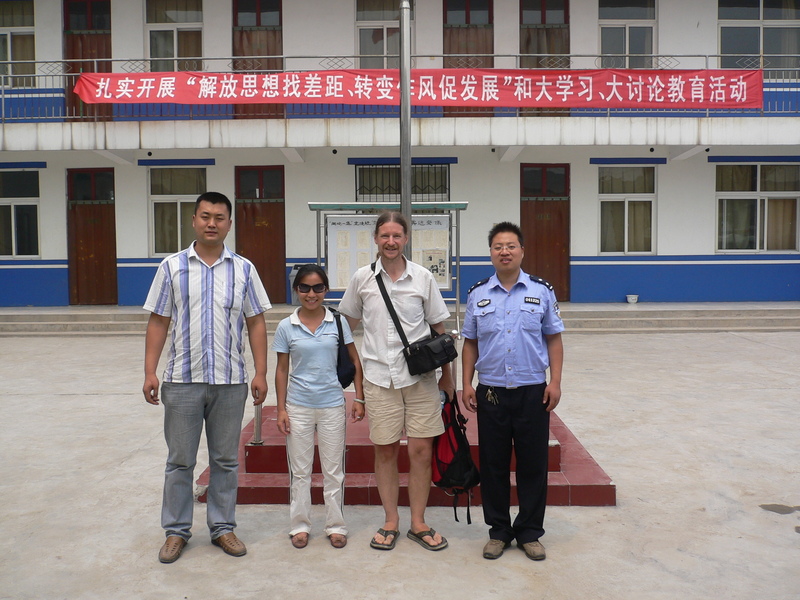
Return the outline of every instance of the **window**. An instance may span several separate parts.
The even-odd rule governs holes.
[[[570,51],[569,37],[568,0],[520,0],[520,55],[568,55]],[[522,56],[520,60],[520,68],[570,68],[570,56],[548,56],[544,57],[528,56]]]
[[[3,86],[20,87],[34,87],[34,77],[24,75],[33,75],[35,71],[35,56],[34,11],[33,0],[15,0],[0,2],[0,64],[0,75],[12,75],[16,77],[2,77]],[[9,66],[8,61],[14,61]]]
[[[202,61],[186,59],[199,59],[202,55],[202,0],[146,0],[146,28],[149,40],[149,54],[151,71],[171,71],[202,70]]]
[[[159,255],[174,253],[189,246],[194,240],[194,232],[191,225],[196,197],[206,191],[206,170],[202,168],[152,168],[150,172],[150,198],[153,209],[153,253]]]
[[[568,165],[522,165],[521,196],[525,198],[561,198],[569,196],[568,183]]]
[[[0,171],[0,256],[39,256],[38,210],[39,190],[39,171]]]
[[[356,172],[356,201],[365,202],[381,202],[400,201],[401,183],[400,167],[395,165],[357,165]],[[434,202],[449,201],[449,165],[412,165],[412,202]]]
[[[443,4],[444,10],[443,50],[445,68],[493,68],[494,64],[493,57],[494,49],[493,4],[491,0],[445,0]],[[484,112],[457,107],[445,108],[445,115],[452,116],[463,114],[479,115],[484,114],[493,115],[491,110]]]
[[[798,207],[800,195],[800,165],[718,165],[716,169],[716,185],[718,204],[718,237],[717,248],[721,251],[798,251]]]
[[[236,167],[236,198],[251,200],[257,199],[266,200],[284,200],[284,180],[282,167]]]
[[[278,70],[282,69],[282,60],[278,57],[282,56],[282,5],[281,0],[234,0],[233,11],[233,48],[234,56],[241,57],[256,57],[245,60],[234,60],[234,69],[250,71]],[[277,57],[271,59],[257,57]]]
[[[488,25],[492,23],[492,0],[445,0],[444,4],[445,12],[445,24],[450,25]]]
[[[655,0],[599,0],[600,40],[602,58],[601,68],[654,68],[653,54],[655,45],[654,38],[656,15]]]
[[[400,17],[399,4],[396,0],[357,0],[356,14],[359,55],[359,68],[375,68],[379,69],[390,68],[399,69],[400,37],[399,21]],[[412,4],[411,18],[413,21],[413,2]]]
[[[800,3],[786,0],[718,0],[718,17],[720,21],[720,41],[721,67],[726,68],[747,68],[796,69],[800,68]],[[765,77],[771,76],[769,71]]]
[[[64,4],[65,12],[64,27],[66,32],[77,32],[100,31],[107,32],[111,30],[110,0],[65,0]]]
[[[624,166],[626,167],[599,167],[599,183],[601,228],[600,235],[600,251],[604,253],[653,253],[653,204],[655,200],[655,167]]]
[[[281,13],[281,0],[234,0],[234,26],[239,27],[280,27],[282,18]]]

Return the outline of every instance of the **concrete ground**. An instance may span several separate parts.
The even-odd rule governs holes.
[[[162,566],[156,556],[163,539],[159,517],[165,451],[161,408],[147,405],[141,395],[143,338],[127,336],[99,337],[3,338],[0,342],[0,445],[3,459],[0,463],[0,597],[19,599],[91,599],[366,598],[731,599],[795,599],[800,597],[800,366],[800,332],[777,333],[690,333],[565,335],[566,358],[560,416],[617,485],[617,507],[549,507],[546,520],[547,561],[535,564],[514,547],[496,562],[480,557],[487,533],[479,509],[473,511],[473,525],[454,522],[451,508],[429,508],[428,522],[447,536],[451,547],[434,555],[402,536],[394,552],[378,552],[367,547],[372,533],[383,521],[380,507],[346,507],[351,533],[347,548],[334,551],[320,532],[324,512],[316,506],[315,530],[308,549],[298,551],[289,545],[287,506],[240,506],[237,532],[250,549],[244,558],[231,558],[210,544],[205,529],[205,505],[196,505],[195,534],[178,563]],[[208,463],[202,452],[197,476]]]

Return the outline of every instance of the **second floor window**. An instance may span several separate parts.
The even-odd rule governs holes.
[[[720,50],[722,68],[766,68],[765,77],[797,77],[797,73],[789,75],[777,70],[784,69],[797,70],[800,66],[798,59],[800,52],[800,3],[790,0],[718,0],[718,16],[720,23]]]
[[[570,51],[568,19],[568,0],[520,0],[520,55],[552,55],[550,56],[520,56],[520,68],[558,68],[565,69],[570,67],[569,56],[551,56],[554,55],[568,55]]]
[[[646,69],[655,67],[652,56],[655,48],[654,36],[656,20],[656,0],[599,0],[600,37],[601,63],[601,68],[633,68]]]
[[[146,0],[146,25],[149,47],[149,55],[152,71],[167,71],[202,70],[202,63],[199,59],[202,55],[202,0]]]
[[[90,31],[97,32],[109,32],[111,28],[110,0],[65,0],[65,11],[64,30],[70,32],[86,32]]]
[[[34,87],[34,77],[27,77],[23,75],[33,75],[35,71],[34,9],[33,0],[17,0],[0,2],[0,63],[13,61],[13,65],[0,64],[3,86],[22,87]],[[4,77],[13,74],[16,77]]]
[[[399,69],[400,37],[399,21],[400,17],[399,4],[396,0],[357,0],[356,7],[356,14],[358,43],[359,67],[381,69],[390,68]],[[413,36],[413,2],[412,4],[412,38]]]

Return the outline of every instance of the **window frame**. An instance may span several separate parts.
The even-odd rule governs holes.
[[[442,4],[443,10],[443,24],[445,27],[450,26],[473,26],[475,27],[494,26],[494,0],[487,0],[489,5],[488,10],[488,22],[475,24],[471,23],[471,4],[472,0],[464,0],[465,4],[465,23],[458,23],[452,24],[448,22],[448,0],[444,0]]]
[[[561,25],[568,26],[570,22],[570,5],[569,0],[563,0],[564,6],[564,21],[557,23],[549,23],[547,20],[547,0],[531,0],[529,1],[541,3],[539,11],[541,15],[541,23],[525,23],[523,19],[524,12],[523,7],[523,2],[526,0],[519,0],[519,25],[525,27],[537,27],[549,25]]]
[[[147,1],[144,1],[142,9],[144,13],[144,28],[146,59],[149,63],[151,72],[199,71],[203,70],[202,62],[204,31],[203,25],[205,21],[179,22],[147,22]],[[172,32],[172,57],[152,57],[153,52],[151,32]],[[181,32],[200,32],[200,56],[179,56],[179,50],[180,44],[178,39]],[[154,63],[172,61],[172,68],[168,71],[154,69]],[[196,59],[193,64],[180,65],[184,60],[188,63],[188,59]],[[201,19],[205,18],[201,2],[200,8]],[[200,66],[195,63],[200,60]],[[188,68],[180,68],[183,66]]]
[[[263,0],[255,0],[256,4],[256,25],[239,25],[239,0],[233,0],[232,6],[233,22],[233,27],[245,29],[282,29],[283,19],[283,0],[278,0],[278,18],[279,22],[277,25],[271,24],[265,25],[261,23],[261,14],[262,16],[261,5]]]
[[[37,173],[37,180],[38,196],[0,196],[0,207],[10,206],[10,214],[11,254],[0,254],[0,259],[5,260],[12,260],[17,259],[28,260],[41,258],[41,242],[42,238],[41,231],[41,190],[38,170],[31,170]],[[17,223],[17,213],[16,208],[20,206],[32,206],[36,208],[36,238],[37,254],[22,254],[18,252],[18,237],[19,233]],[[18,173],[32,171],[27,169],[23,170],[3,170],[2,173]]]
[[[28,25],[0,26],[0,35],[4,38],[3,43],[8,63],[14,63],[9,66],[3,65],[0,69],[0,86],[10,88],[28,88],[36,86],[35,73],[36,50],[35,19],[35,4],[33,0],[29,0],[33,13],[34,23]],[[12,36],[28,36],[32,38],[33,56],[29,58],[17,58],[13,54]]]
[[[196,167],[166,166],[164,167],[149,167],[147,179],[148,201],[149,245],[150,256],[154,258],[163,258],[185,249],[182,242],[184,227],[181,220],[181,206],[188,204],[194,205],[199,195],[207,190],[198,193],[184,194],[152,194],[152,174],[154,170],[198,169],[205,172],[206,188],[208,187],[207,171],[206,167]],[[156,252],[156,242],[157,238],[156,231],[155,206],[158,204],[176,204],[177,218],[177,226],[176,233],[177,251]]]
[[[653,192],[625,192],[603,193],[599,192],[600,178],[600,169],[597,170],[598,194],[598,256],[645,256],[657,254],[657,219],[658,165],[644,165],[621,164],[617,165],[603,165],[603,168],[626,168],[634,166],[653,169]],[[602,210],[604,202],[624,202],[623,245],[623,250],[603,251],[603,223]],[[629,250],[630,230],[630,204],[634,202],[641,202],[643,201],[650,202],[650,251]]]
[[[797,166],[797,163],[727,163],[716,166],[756,166],[756,190],[722,191],[715,190],[715,252],[719,254],[777,254],[800,253],[800,189],[785,191],[762,190],[761,173],[764,166]],[[724,228],[723,219],[726,213],[722,205],[731,200],[751,200],[755,205],[756,220],[754,225],[754,229],[756,238],[754,248],[721,248],[721,242],[727,238],[727,229]],[[767,249],[767,237],[770,215],[770,200],[791,199],[795,200],[795,247],[791,249]]]
[[[269,201],[280,202],[285,201],[285,173],[283,165],[241,165],[235,167],[235,199],[238,201]],[[258,181],[258,192],[255,197],[251,197],[242,195],[241,174],[246,171],[253,171],[257,173]],[[280,173],[281,177],[281,192],[279,196],[265,194],[264,178],[265,172],[275,171]]]
[[[412,193],[411,198],[412,202],[449,202],[451,191],[451,173],[450,164],[429,163],[427,164],[412,164]],[[399,202],[401,198],[401,192],[380,194],[362,194],[360,191],[361,171],[379,168],[397,170],[398,174],[397,180],[400,186],[400,166],[396,164],[357,164],[355,170],[355,201],[364,203],[377,202]],[[446,191],[442,193],[429,194],[413,193],[413,185],[416,180],[415,173],[424,168],[441,168],[444,173]]]
[[[781,54],[765,53],[765,31],[772,29],[796,29],[800,37],[800,16],[796,19],[769,19],[764,17],[764,0],[759,0],[758,19],[719,18],[719,0],[718,3],[718,36],[717,45],[719,57],[719,67],[736,69],[769,68],[769,57],[779,57],[778,61],[788,56],[795,56],[791,53]],[[758,29],[758,48],[756,54],[723,54],[722,42],[723,30]],[[778,69],[783,69],[797,72],[800,71],[800,63],[787,66],[779,65],[772,67]],[[727,58],[736,59],[736,62],[744,60],[746,64],[737,64],[725,65]]]
[[[109,5],[109,27],[105,28],[96,27],[94,24],[93,11],[93,6],[98,0],[64,0],[63,5],[63,29],[65,33],[80,32],[111,33],[111,21],[110,0],[105,0]],[[70,5],[76,4],[86,4],[87,23],[88,27],[86,29],[74,30],[68,28],[70,14],[69,9]]]
[[[655,58],[658,46],[658,20],[659,4],[658,0],[654,0],[654,19],[619,18],[609,19],[598,19],[599,32],[598,41],[601,68],[648,69],[655,68]],[[603,52],[603,29],[613,29],[623,28],[625,36],[623,54]],[[651,48],[649,53],[631,53],[631,43],[630,32],[631,28],[649,28],[651,33]],[[631,66],[631,62],[635,60],[641,60],[644,64]]]

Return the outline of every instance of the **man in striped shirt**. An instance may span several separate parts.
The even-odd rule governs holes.
[[[263,313],[272,307],[253,263],[229,250],[223,243],[232,225],[230,200],[218,192],[206,192],[197,199],[192,221],[197,240],[188,248],[164,259],[158,269],[144,306],[151,313],[146,334],[144,395],[147,402],[156,405],[162,400],[165,408],[165,436],[168,448],[161,520],[167,538],[159,553],[160,562],[170,563],[178,559],[191,534],[193,503],[193,475],[202,429],[205,421],[210,467],[207,507],[207,521],[213,543],[230,555],[243,556],[247,547],[235,536],[235,511],[238,483],[238,449],[248,382],[244,353],[244,327],[246,323],[255,369],[251,389],[255,404],[263,403],[267,392],[267,334]],[[155,371],[173,321],[168,358],[159,395],[159,380]]]

